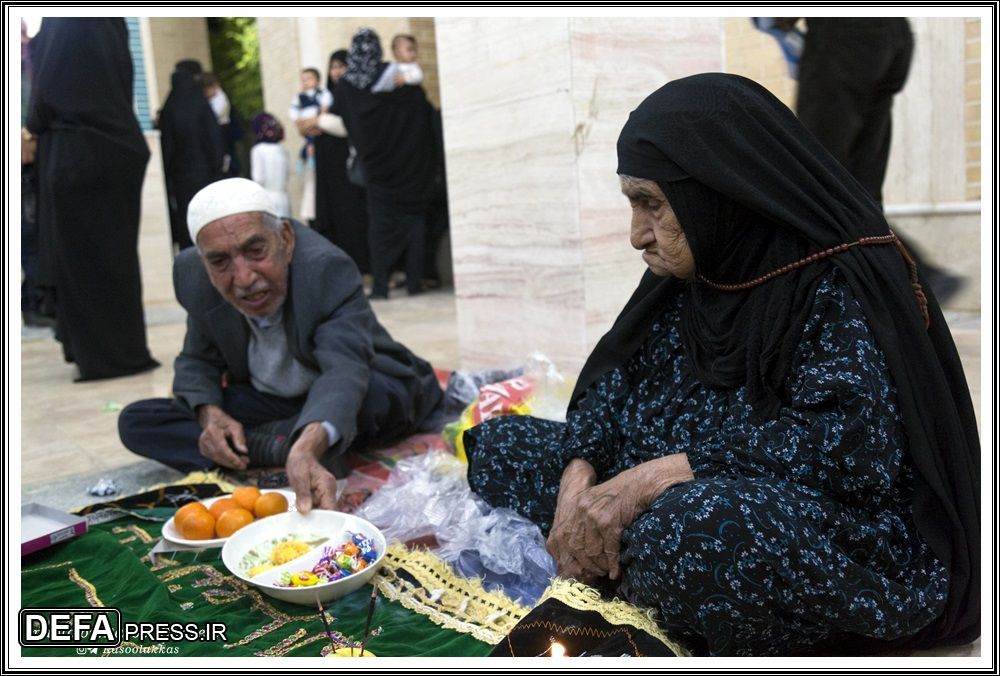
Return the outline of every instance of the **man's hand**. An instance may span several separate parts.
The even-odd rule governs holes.
[[[286,466],[286,473],[291,487],[296,495],[296,505],[299,513],[306,514],[313,508],[331,509],[335,507],[337,491],[336,478],[318,460],[328,450],[329,438],[321,423],[313,422],[306,426],[290,450]]]
[[[242,425],[223,411],[220,407],[206,404],[197,408],[198,421],[203,430],[199,438],[199,450],[203,456],[224,467],[242,470],[248,466],[247,449]]]
[[[394,77],[394,83],[397,88],[402,86],[406,84],[406,80],[404,74],[397,73]]]
[[[588,582],[606,576],[613,580],[619,579],[621,538],[624,529],[664,491],[671,486],[694,479],[685,454],[676,454],[647,462],[623,472],[603,483],[583,487],[578,477],[567,478],[573,463],[564,472],[554,522],[547,546],[555,559],[559,574],[564,577],[572,577]],[[583,460],[573,460],[586,464]]]

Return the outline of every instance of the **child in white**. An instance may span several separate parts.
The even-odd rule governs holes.
[[[284,135],[282,126],[278,120],[268,113],[260,113],[251,121],[251,128],[256,141],[250,153],[251,178],[265,189],[271,197],[278,212],[283,217],[291,217],[290,203],[286,188],[288,178],[289,162],[288,153],[281,143]]]
[[[416,63],[417,55],[417,44],[414,36],[401,34],[394,37],[392,43],[392,49],[395,61],[388,66],[371,90],[375,93],[391,91],[401,86],[408,85],[420,85],[423,80],[423,73],[421,67]]]

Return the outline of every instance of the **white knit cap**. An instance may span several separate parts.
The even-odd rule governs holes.
[[[277,210],[271,197],[263,187],[253,181],[243,178],[228,178],[210,184],[196,193],[189,203],[187,215],[187,224],[192,242],[197,242],[197,235],[205,225],[224,217],[247,212],[264,212],[280,218]]]

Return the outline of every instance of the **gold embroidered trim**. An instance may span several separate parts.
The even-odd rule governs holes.
[[[282,656],[298,645],[296,644],[309,633],[304,628],[300,628],[274,646],[265,649],[254,653],[257,656],[266,657],[270,656],[273,657]],[[322,633],[302,643],[304,644],[326,637]]]
[[[150,544],[154,542],[158,539],[153,537],[145,530],[137,525],[131,524],[126,528],[134,534],[145,544]]]
[[[567,626],[544,620],[530,622],[519,624],[515,630],[528,630],[539,627],[545,629],[552,635],[575,636],[586,636],[598,639],[606,639],[617,634],[624,634],[625,638],[632,648],[634,657],[644,657],[635,641],[629,627],[618,625],[619,628],[613,631],[602,631],[591,627]],[[516,656],[509,634],[506,639],[509,652],[512,657]]]
[[[97,595],[95,586],[78,574],[75,568],[70,568],[69,573],[69,579],[82,588],[88,603],[93,607],[105,607],[104,603]]]
[[[37,566],[22,570],[22,574],[33,573],[72,566],[72,561],[65,561],[58,563]]]
[[[481,641],[494,645],[499,643],[530,610],[500,593],[486,591],[479,580],[463,578],[455,574],[445,561],[426,550],[409,550],[397,542],[389,547],[382,567],[372,581],[385,597],[399,602],[405,607],[428,617],[438,625],[471,635]],[[395,570],[404,570],[419,582],[417,586],[398,576]]]
[[[667,637],[655,622],[655,610],[632,605],[620,599],[604,600],[596,589],[574,580],[555,578],[539,600],[540,604],[551,597],[577,610],[598,612],[608,623],[615,625],[629,625],[639,629],[660,641],[678,656],[691,656],[688,651]]]

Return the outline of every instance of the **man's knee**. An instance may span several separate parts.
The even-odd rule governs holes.
[[[126,406],[120,413],[118,419],[118,429],[120,440],[125,447],[139,454],[143,454],[142,450],[150,445],[150,438],[161,434],[165,425],[179,420],[194,419],[184,411],[171,399],[161,398],[153,398],[134,402]]]
[[[134,451],[141,446],[141,437],[148,433],[148,424],[151,402],[159,400],[140,400],[128,405],[120,412],[117,423],[120,440],[126,448]]]

